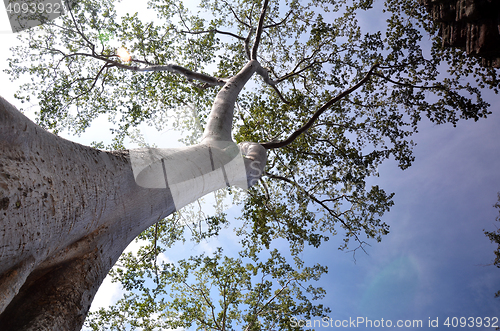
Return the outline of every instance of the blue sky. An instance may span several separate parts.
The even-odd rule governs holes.
[[[493,208],[500,186],[500,107],[499,96],[491,95],[489,99],[493,114],[486,119],[478,121],[459,122],[456,128],[449,125],[435,126],[424,121],[414,140],[417,144],[414,150],[416,158],[413,166],[402,172],[394,162],[387,162],[379,167],[380,177],[373,181],[389,192],[395,192],[395,206],[383,218],[391,227],[390,235],[384,237],[381,243],[372,242],[367,249],[368,255],[358,251],[355,264],[351,253],[337,251],[341,236],[326,243],[318,250],[308,249],[304,256],[306,260],[321,262],[329,266],[329,272],[318,283],[328,291],[325,302],[332,310],[331,317],[335,320],[347,320],[361,317],[373,320],[423,320],[425,330],[429,319],[439,318],[439,327],[435,330],[449,330],[443,323],[447,317],[500,318],[500,299],[495,299],[494,294],[500,287],[500,270],[489,264],[493,261],[495,245],[490,243],[483,233],[483,229],[494,230],[500,223],[494,221],[499,211]],[[0,71],[0,83],[3,97],[16,104],[13,95],[17,87],[12,85],[4,73]],[[96,305],[105,305],[120,292],[119,287],[108,285],[96,300]],[[1,33],[2,49],[0,56],[0,69],[6,68],[7,46],[15,42],[9,33]],[[91,138],[70,138],[85,143],[96,140],[97,132],[103,132],[106,121],[97,123],[87,135]],[[209,245],[188,248],[195,254],[212,249]],[[475,327],[470,329],[479,330],[492,328]],[[0,32],[7,31],[4,26],[0,26]]]
[[[497,105],[492,107],[493,114],[487,119],[477,122],[461,122],[455,129],[450,125],[435,126],[428,124],[414,137],[416,142],[415,153],[416,159],[412,167],[404,171],[389,163],[381,166],[379,184],[388,191],[395,192],[395,207],[383,218],[391,227],[391,233],[381,241],[367,248],[368,255],[357,253],[355,265],[350,255],[336,251],[334,242],[330,242],[331,252],[325,260],[331,272],[322,280],[328,291],[328,303],[333,311],[332,317],[341,319],[360,316],[375,319],[421,319],[427,321],[429,317],[443,321],[448,317],[500,317],[500,301],[492,296],[500,287],[500,270],[493,266],[486,266],[493,261],[495,246],[483,235],[483,229],[495,230],[498,211],[493,207],[500,187],[500,130],[500,113]],[[441,325],[439,329],[449,329]]]

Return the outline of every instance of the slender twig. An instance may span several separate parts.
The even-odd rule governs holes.
[[[172,3],[177,10],[177,11],[179,15],[179,17],[182,23],[187,30],[191,30],[190,29],[187,24],[184,18],[183,19],[181,8],[174,2]]]
[[[194,287],[189,285],[187,282],[183,281],[184,285],[194,292],[199,291],[201,294],[205,302],[210,306],[211,310],[212,317],[216,326],[219,328],[221,327],[217,321],[215,314],[215,307],[212,303],[210,299],[208,298],[206,294],[201,287],[199,288]]]
[[[278,96],[281,100],[283,102],[288,105],[291,104],[288,100],[286,100],[280,91],[275,85],[271,85],[273,89],[274,89]]]
[[[309,69],[315,65],[320,63],[321,62],[314,61],[309,64],[301,69],[300,70],[291,72],[277,79],[276,81],[279,82],[283,81],[290,78],[294,76],[298,76],[299,75],[303,72]]]
[[[330,208],[326,204],[320,200],[314,195],[309,192],[296,182],[289,179],[285,177],[273,174],[266,172],[265,174],[266,176],[284,181],[296,187],[302,191],[312,200],[318,204],[326,210],[329,214],[340,222],[352,235],[355,239],[360,245],[359,247],[366,253],[365,248],[364,250],[363,244],[367,244],[365,242],[360,240],[355,231],[341,218]]]
[[[263,187],[265,192],[266,200],[270,200],[269,190],[268,189],[267,185],[263,179],[261,177],[259,180]]]
[[[67,109],[73,101],[77,99],[86,94],[90,93],[94,88],[95,87],[100,76],[105,69],[109,68],[109,67],[106,63],[99,71],[96,76],[97,77],[93,78],[93,82],[91,86],[85,91],[84,91],[77,95],[71,98],[71,100],[61,109],[63,110]],[[88,79],[77,79],[70,83],[71,85],[75,82],[79,80],[90,80]]]
[[[283,287],[276,292],[275,295],[268,300],[255,314],[255,319],[252,321],[250,323],[245,329],[245,331],[248,331],[255,323],[258,317],[270,303],[276,299],[288,286],[291,281],[295,281],[296,279],[294,278],[292,278],[288,280]]]
[[[330,60],[331,55],[329,56],[324,60],[323,61],[315,60],[310,63],[298,71],[297,71],[300,66],[305,62],[312,60],[319,53],[323,47],[327,42],[326,40],[325,42],[321,43],[312,53],[311,55],[307,57],[303,57],[296,65],[294,69],[289,73],[277,79],[277,83],[297,75],[317,64],[321,64],[329,62]]]
[[[392,79],[379,73],[374,73],[374,75],[390,82],[396,85],[397,85],[414,88],[419,89],[440,89],[445,90],[446,88],[442,85],[435,85],[427,86],[415,85],[405,82],[400,82]]]
[[[239,18],[237,14],[232,7],[227,1],[223,0],[222,2],[227,6],[228,6],[233,15],[237,21],[238,22],[243,25],[249,28],[251,28],[252,27],[248,24],[244,22]]]
[[[252,5],[249,15],[246,15],[247,20],[248,18],[249,23],[248,27],[253,27],[252,19],[253,13],[254,7],[255,9],[256,2],[252,2]]]
[[[358,83],[346,90],[342,92],[335,97],[330,100],[317,110],[309,120],[305,124],[290,135],[286,140],[279,142],[271,142],[261,143],[262,146],[267,149],[278,148],[285,146],[291,143],[298,137],[309,129],[320,116],[329,108],[334,104],[346,96],[353,92],[361,86],[367,82],[373,73],[374,69],[379,65],[375,63],[370,69],[363,79],[361,79]]]
[[[290,10],[287,14],[283,20],[278,23],[276,23],[269,25],[264,26],[263,29],[266,29],[276,27],[286,22],[286,21],[289,17],[290,15],[293,11],[294,10]]]
[[[154,243],[154,266],[156,277],[156,283],[158,287],[159,285],[158,271],[157,262],[157,255],[158,257],[157,250],[158,232],[158,226],[159,228],[158,221],[155,224]]]
[[[222,285],[223,289],[223,304],[222,321],[221,323],[223,328],[225,328],[226,322],[228,305],[227,300],[228,299],[227,296],[228,296],[227,291],[227,281],[224,281]]]
[[[275,299],[288,287],[289,283],[296,280],[295,278],[292,278],[288,280],[277,293],[265,303],[257,313],[257,315],[258,315],[263,312],[266,307]]]
[[[77,31],[80,36],[89,44],[93,54],[95,54],[95,45],[87,39],[88,38],[84,35],[83,31],[80,30],[77,23],[72,11],[71,6],[68,6],[71,17]]]

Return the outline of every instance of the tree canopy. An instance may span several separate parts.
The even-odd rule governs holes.
[[[99,312],[87,323],[97,331],[104,326],[121,330],[124,326],[146,328],[195,326],[199,329],[228,330],[240,325],[249,330],[270,329],[292,330],[300,328],[289,324],[290,316],[325,317],[329,309],[314,301],[324,295],[323,289],[302,285],[320,277],[328,267],[301,260],[301,252],[308,246],[317,247],[338,233],[344,236],[343,250],[363,248],[369,239],[379,240],[390,231],[381,216],[393,205],[393,194],[376,185],[367,185],[368,178],[377,176],[377,166],[387,159],[395,159],[402,170],[412,165],[412,137],[424,117],[437,124],[456,123],[461,119],[481,119],[489,114],[489,105],[482,99],[481,89],[490,88],[498,92],[498,82],[495,69],[480,67],[478,59],[466,56],[461,50],[442,48],[437,32],[424,8],[415,1],[262,1],[199,1],[198,8],[176,0],[150,0],[147,6],[158,15],[154,21],[146,21],[138,14],[119,16],[120,1],[82,0],[75,4],[67,15],[29,31],[22,46],[15,49],[9,73],[15,80],[29,73],[31,81],[23,85],[16,96],[24,102],[36,101],[41,106],[37,114],[39,124],[57,134],[62,130],[82,133],[101,115],[108,116],[114,135],[110,149],[124,149],[124,140],[142,122],[158,127],[182,108],[195,109],[203,128],[214,99],[221,86],[251,60],[257,60],[262,67],[238,96],[232,135],[237,143],[248,141],[261,143],[268,151],[268,162],[264,176],[239,203],[242,214],[234,221],[222,213],[211,217],[195,216],[187,234],[178,214],[161,221],[140,236],[149,243],[136,254],[125,255],[112,273],[129,293],[112,308]],[[195,256],[173,264],[156,258],[179,241],[190,239],[198,241],[217,235],[227,227],[235,228],[242,249],[236,256],[225,256],[222,248],[212,256]],[[203,133],[194,129],[190,120],[175,123],[188,132],[184,142],[193,144]],[[109,37],[119,42],[131,55],[130,59],[120,58]],[[382,28],[372,28],[374,14],[386,19]],[[289,245],[290,253],[274,249],[277,242]],[[229,189],[225,192],[237,197],[237,193]],[[96,142],[96,147],[105,148],[104,144]]]

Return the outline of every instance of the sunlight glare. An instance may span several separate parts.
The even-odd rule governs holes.
[[[116,54],[125,62],[130,62],[131,60],[131,56],[129,52],[123,47],[119,47],[121,48],[118,48]]]

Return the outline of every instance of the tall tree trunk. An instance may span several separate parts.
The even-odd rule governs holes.
[[[240,73],[228,81],[216,98],[203,140],[200,144],[180,149],[164,149],[105,152],[68,141],[43,130],[0,97],[0,330],[80,330],[99,286],[122,252],[135,237],[151,225],[185,205],[214,190],[233,184],[245,187],[252,185],[261,177],[266,160],[265,148],[255,143],[243,143],[238,146],[231,141],[230,134],[234,104],[238,93],[255,71],[258,63],[251,61]]]

